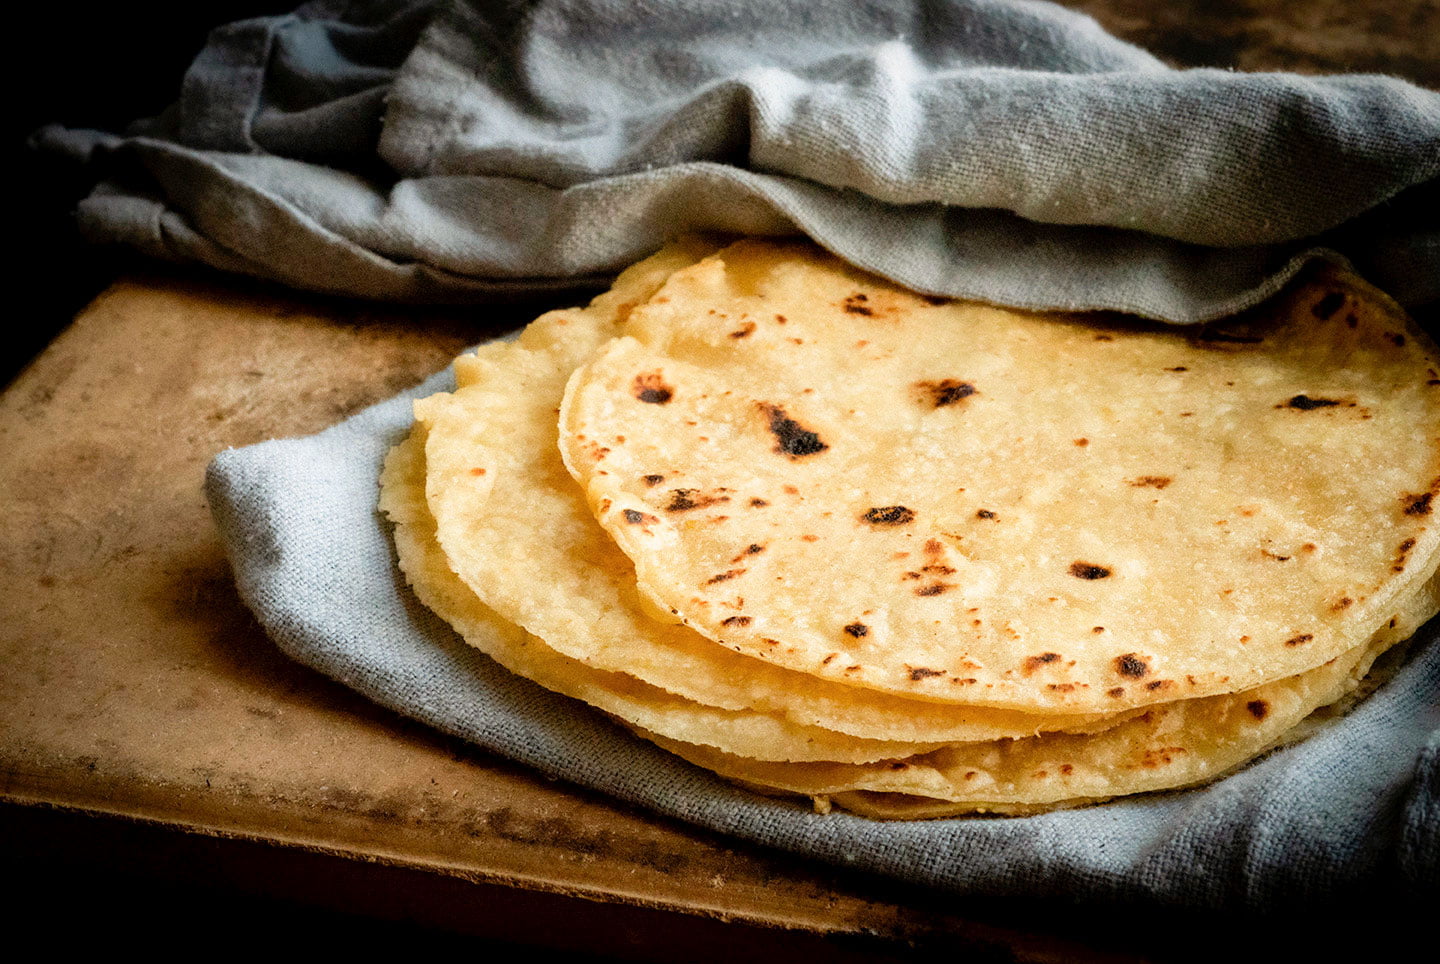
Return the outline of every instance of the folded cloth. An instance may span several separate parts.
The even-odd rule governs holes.
[[[701,826],[831,862],[965,894],[1059,896],[1078,901],[1128,901],[1175,906],[1273,911],[1364,894],[1371,898],[1431,892],[1440,884],[1440,618],[1420,631],[1412,658],[1399,674],[1347,716],[1322,728],[1315,735],[1209,787],[1027,817],[880,823],[841,812],[820,816],[798,803],[753,795],[659,750],[589,708],[510,674],[466,643],[412,596],[395,562],[387,524],[376,510],[377,480],[384,455],[411,428],[411,399],[455,387],[449,371],[317,435],[224,451],[210,465],[206,490],[231,559],[240,593],[285,652],[393,709],[548,773]]]
[[[1440,95],[1381,76],[1316,77],[1169,69],[1145,52],[1106,35],[1089,17],[1033,0],[812,0],[808,3],[582,0],[507,3],[455,0],[317,0],[288,15],[248,20],[217,30],[186,76],[177,107],[125,136],[50,128],[36,135],[41,145],[89,160],[101,182],[79,211],[89,236],[310,289],[392,300],[461,301],[592,285],[658,248],[666,237],[702,228],[752,234],[805,233],[850,262],[922,291],[1032,308],[1115,309],[1181,323],[1219,317],[1262,300],[1312,257],[1344,258],[1405,304],[1440,299]]]
[[[685,230],[807,234],[852,262],[928,292],[1045,308],[1118,308],[1181,323],[1216,317],[1262,299],[1310,257],[1346,257],[1404,301],[1440,296],[1440,249],[1433,212],[1440,169],[1440,96],[1382,77],[1320,78],[1171,70],[1063,8],[1018,0],[956,2],[644,3],[604,0],[508,4],[320,1],[291,14],[222,28],[189,73],[178,108],[124,137],[49,129],[40,141],[90,158],[107,179],[80,208],[87,232],[160,254],[318,289],[389,299],[456,300],[591,285]],[[511,676],[464,643],[408,594],[375,507],[382,454],[408,430],[411,397],[451,386],[446,375],[316,436],[223,452],[210,467],[207,491],[244,598],[285,651],[392,708],[542,770],[723,833],[957,892],[1150,901],[1198,907],[1267,908],[1369,889],[1434,886],[1440,835],[1440,639],[1433,623],[1403,672],[1344,720],[1210,788],[1033,817],[882,823],[750,795],[647,745],[584,707]]]

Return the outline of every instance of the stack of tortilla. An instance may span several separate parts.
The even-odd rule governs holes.
[[[598,708],[680,757],[758,790],[888,818],[1034,812],[1212,780],[1302,731],[1302,720],[1354,693],[1376,658],[1440,610],[1440,366],[1434,346],[1390,300],[1358,279],[1330,267],[1223,327],[1173,328],[1110,316],[1039,314],[920,295],[846,265],[803,241],[680,241],[627,271],[588,307],[544,314],[512,342],[488,344],[456,360],[457,390],[417,401],[415,431],[389,455],[380,505],[393,522],[399,562],[417,595],[468,640],[512,671]]]

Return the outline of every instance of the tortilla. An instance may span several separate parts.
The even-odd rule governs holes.
[[[1361,647],[1440,564],[1440,384],[1434,346],[1384,295],[1339,269],[1324,269],[1236,325],[1199,330],[1030,313],[919,296],[848,266],[808,244],[746,240],[671,276],[651,300],[630,313],[619,337],[573,375],[561,411],[560,446],[597,519],[632,563],[645,603],[733,651],[815,678],[926,700],[1037,713],[1103,713],[1253,688],[1312,670]]]
[[[1092,731],[1123,719],[1115,714],[1039,714],[928,703],[857,688],[792,671],[728,651],[683,626],[658,622],[644,608],[631,564],[595,522],[581,492],[567,472],[557,449],[557,413],[567,379],[580,363],[617,334],[617,324],[672,273],[716,249],[699,241],[668,249],[622,275],[615,288],[585,309],[551,312],[528,327],[516,343],[491,343],[455,361],[458,389],[416,402],[416,418],[425,429],[426,495],[440,549],[457,576],[486,608],[538,639],[557,654],[598,672],[626,674],[645,684],[710,708],[775,715],[801,727],[818,727],[866,740],[934,744],[1024,736],[1048,730]]]
[[[1117,796],[1188,786],[1213,780],[1263,753],[1318,709],[1334,703],[1356,688],[1378,655],[1407,637],[1440,610],[1440,577],[1408,596],[1368,643],[1304,673],[1241,692],[1165,703],[1100,733],[1085,735],[1049,733],[1018,740],[953,746],[901,761],[884,761],[863,766],[816,764],[763,764],[652,737],[657,744],[696,764],[753,788],[819,797],[870,816],[916,819],[976,812],[1021,813],[1082,805]]]

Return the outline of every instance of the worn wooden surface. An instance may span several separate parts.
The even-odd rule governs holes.
[[[1061,4],[1091,15],[1112,34],[1143,47],[1175,67],[1214,67],[1250,71],[1283,70],[1309,74],[1338,73],[1387,73],[1430,88],[1440,88],[1440,4],[1433,0],[1058,0]]]

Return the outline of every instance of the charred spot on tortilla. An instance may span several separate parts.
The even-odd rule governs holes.
[[[861,517],[863,521],[873,526],[880,527],[899,526],[911,523],[915,518],[915,512],[910,508],[899,505],[894,506],[874,507],[866,511]]]
[[[1403,514],[1411,516],[1421,516],[1428,515],[1432,510],[1433,494],[1428,492],[1418,495],[1407,495],[1401,498],[1404,503]]]
[[[1073,576],[1087,580],[1096,580],[1108,577],[1112,574],[1112,570],[1106,567],[1083,561],[1077,561],[1071,564],[1068,571]]]
[[[1022,666],[1022,672],[1029,675],[1042,666],[1059,661],[1061,658],[1060,654],[1052,652],[1047,652],[1026,658]]]
[[[1334,407],[1344,404],[1341,400],[1313,397],[1303,394],[1297,394],[1281,404],[1275,407],[1279,408],[1286,407],[1303,411],[1309,411],[1324,408]]]
[[[673,398],[674,392],[673,388],[665,383],[661,372],[659,370],[636,375],[632,387],[632,393],[635,398],[642,402],[650,404],[666,404]]]
[[[869,627],[862,623],[858,622],[854,622],[843,627],[844,632],[854,638],[863,638],[869,634]]]
[[[1312,308],[1313,315],[1322,320],[1327,320],[1335,314],[1343,305],[1345,301],[1345,295],[1341,292],[1330,292],[1317,301]]]
[[[1118,673],[1123,676],[1137,679],[1143,677],[1149,672],[1149,663],[1137,654],[1127,653],[1115,658],[1115,666]]]
[[[710,495],[702,493],[698,489],[684,488],[671,490],[671,501],[664,507],[667,512],[682,512],[730,502],[729,496],[724,495]]]
[[[781,407],[767,403],[761,403],[760,408],[767,418],[769,431],[776,437],[777,445],[774,451],[795,459],[820,453],[828,449],[829,445],[822,441],[817,433],[806,428],[794,419],[790,418]]]
[[[1397,572],[1401,572],[1405,569],[1409,553],[1416,544],[1415,538],[1408,538],[1399,544],[1394,562],[1392,566],[1392,571]]]
[[[626,508],[623,512],[623,516],[626,522],[633,525],[646,524],[654,523],[658,521],[657,517],[632,509]]]
[[[953,405],[977,393],[973,384],[955,379],[945,379],[937,381],[919,381],[915,386],[920,392],[922,400],[936,409]]]

